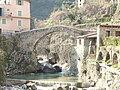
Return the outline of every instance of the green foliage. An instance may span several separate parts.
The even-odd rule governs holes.
[[[92,61],[96,61],[96,55],[92,55],[88,58]]]
[[[104,63],[106,64],[110,64],[110,60],[108,60]]]
[[[106,37],[106,39],[105,37],[103,41],[105,46],[111,46],[109,45],[114,46],[119,46],[120,44],[120,38],[116,37]]]
[[[115,64],[111,67],[116,68],[120,67],[119,66],[118,64]]]
[[[10,63],[11,60],[13,60],[13,57],[8,55],[8,56],[5,57],[4,60],[5,63]]]
[[[55,60],[58,60],[59,58],[58,54],[56,53],[52,53],[53,56]]]
[[[103,20],[104,24],[106,22],[110,22],[111,18],[109,17],[104,17]]]
[[[74,8],[70,10],[68,11],[70,12],[67,12],[68,19],[69,17],[71,21],[75,20],[76,16],[76,14]]]

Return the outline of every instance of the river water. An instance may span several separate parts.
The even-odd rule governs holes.
[[[78,81],[78,77],[69,76],[65,76],[61,73],[50,74],[42,73],[32,73],[28,74],[14,75],[8,76],[7,78],[11,79],[15,79],[28,80],[32,80],[45,81],[52,81],[65,82],[77,82]]]

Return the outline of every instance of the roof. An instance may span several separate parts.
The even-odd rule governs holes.
[[[112,25],[100,25],[100,27],[104,27],[113,28],[120,28],[120,25],[114,24]]]
[[[89,33],[89,34],[78,36],[75,38],[97,38],[97,33]]]

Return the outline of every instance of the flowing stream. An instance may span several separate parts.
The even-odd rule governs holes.
[[[77,82],[78,81],[78,77],[72,76],[68,77],[70,76],[65,76],[61,73],[48,74],[44,73],[32,73],[28,74],[14,75],[8,76],[7,78],[11,79],[15,79],[28,80],[32,80],[45,81],[52,81],[65,82]]]

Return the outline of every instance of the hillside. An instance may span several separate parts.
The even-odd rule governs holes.
[[[49,16],[52,11],[60,7],[61,5],[61,0],[55,1],[57,0],[31,0],[31,16],[39,19],[45,19]]]
[[[120,23],[120,17],[119,19],[120,13],[120,5],[116,3],[112,3],[109,1],[105,0],[104,3],[88,3],[83,6],[85,7],[79,8],[78,8],[77,4],[72,3],[70,4],[66,3],[66,4],[62,4],[62,1],[63,0],[56,0],[58,1],[52,0],[43,0],[45,1],[37,0],[32,0],[31,7],[31,16],[37,18],[39,19],[36,19],[33,18],[32,25],[31,23],[32,28],[40,28],[46,26],[50,26],[59,24],[60,25],[66,25],[80,27],[90,28],[92,25],[92,29],[95,29],[97,23],[98,24],[107,24],[112,21],[112,23]],[[37,20],[40,19],[43,19],[41,20]],[[72,1],[74,0],[70,0]],[[61,3],[62,5],[61,7]],[[47,2],[49,3],[46,3]]]

